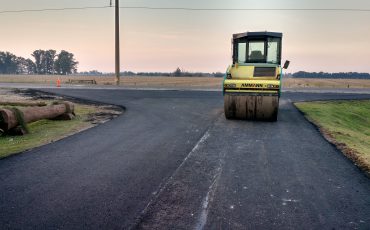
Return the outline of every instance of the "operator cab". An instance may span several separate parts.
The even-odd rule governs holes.
[[[247,33],[233,34],[233,64],[247,65],[258,63],[270,64],[276,66],[281,64],[281,53],[282,33],[268,32],[245,32]]]

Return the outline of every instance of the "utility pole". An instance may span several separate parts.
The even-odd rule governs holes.
[[[119,0],[115,0],[115,68],[116,84],[119,85],[120,83],[120,35],[119,12]]]

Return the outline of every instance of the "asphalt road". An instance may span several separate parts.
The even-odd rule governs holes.
[[[56,142],[0,161],[0,229],[370,229],[370,180],[355,166],[322,137],[316,129],[292,106],[292,101],[331,99],[349,99],[370,98],[370,95],[353,94],[285,93],[281,99],[278,123],[264,122],[230,121],[224,118],[221,92],[180,91],[56,89],[46,89],[51,92],[91,100],[125,106],[127,111],[121,116],[109,122]]]

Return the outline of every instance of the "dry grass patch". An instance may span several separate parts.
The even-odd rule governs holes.
[[[139,88],[192,88],[221,89],[222,85],[223,78],[201,77],[140,77],[125,77],[121,76],[121,86]],[[58,78],[61,80],[61,84],[68,84],[70,79],[79,80],[95,80],[98,85],[115,85],[115,76],[75,76],[71,75],[67,76],[47,75],[0,75],[0,83],[32,83],[45,84],[55,86]]]
[[[370,88],[370,80],[362,79],[318,79],[296,78],[283,78],[283,87],[286,88]]]
[[[138,77],[129,77],[121,76],[121,86],[136,88],[183,88],[206,89],[222,89],[223,78],[205,77],[147,77],[142,76]],[[58,78],[60,79],[62,85],[68,84],[70,79],[79,80],[95,80],[98,85],[115,85],[115,76],[77,76],[71,75],[67,76],[49,75],[0,75],[0,83],[30,83],[45,84],[55,86]],[[286,88],[370,88],[370,80],[360,79],[317,79],[295,78],[283,78],[283,87]]]

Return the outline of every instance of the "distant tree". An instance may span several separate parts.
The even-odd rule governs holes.
[[[30,59],[26,59],[27,65],[27,74],[35,74],[36,72],[36,66],[34,62]]]
[[[17,72],[17,68],[18,64],[17,62],[17,58],[14,54],[7,52],[0,52],[0,73],[5,74],[16,74]]]
[[[214,73],[212,74],[214,77],[221,78],[225,76],[225,73],[219,72]]]
[[[125,76],[133,76],[136,74],[134,72],[130,71],[125,71],[120,73],[122,74],[120,75]]]
[[[0,74],[31,74],[35,73],[35,67],[33,61],[29,59],[26,59],[22,57],[18,57],[15,55],[8,52],[0,52]]]
[[[83,75],[92,76],[96,76],[103,75],[103,73],[97,70],[93,70],[89,71],[79,72],[78,75]]]
[[[43,50],[35,50],[32,54],[35,60],[36,73],[39,74],[44,74],[45,72],[45,62],[42,60],[45,60],[44,55],[45,57],[45,51]]]
[[[68,52],[64,50],[62,50],[57,56],[57,58],[55,62],[55,69],[58,74],[66,75],[69,74],[76,73],[77,71],[77,67],[78,63],[74,58],[74,54]]]
[[[24,74],[28,73],[28,68],[27,66],[28,64],[26,59],[22,57],[17,57],[16,59],[17,65],[16,75],[17,74]]]
[[[6,54],[5,52],[0,52],[0,74],[5,74],[6,72],[5,58]]]
[[[54,74],[55,72],[55,66],[56,51],[54,50],[46,50],[48,51],[44,51],[44,55],[42,59],[42,61],[44,64],[44,68],[45,68],[44,72],[47,74]]]
[[[198,72],[190,72],[182,70],[179,68],[178,68],[173,72],[169,72],[171,73],[165,72],[140,72],[134,73],[136,72],[127,71],[123,72],[122,75],[127,76],[149,76],[153,77],[158,76],[164,76],[171,77],[169,76],[177,77],[181,76],[192,77],[224,77],[225,73],[219,72],[210,73]]]
[[[78,62],[74,58],[73,54],[63,50],[57,55],[56,51],[51,49],[46,51],[40,49],[34,51],[31,55],[34,59],[34,61],[30,59],[26,59],[22,57],[18,57],[12,53],[6,52],[0,52],[0,74],[52,74],[56,73],[63,74],[69,74],[73,73],[77,71],[77,66]],[[93,71],[89,74],[103,74],[97,71]]]
[[[182,72],[180,68],[179,67],[173,72],[173,76],[180,77],[178,76],[182,76]]]
[[[35,50],[32,54],[32,55],[34,58],[35,59],[36,73],[41,74],[54,74],[55,72],[54,63],[55,65],[56,51],[54,50],[44,50],[38,49],[40,50]]]

